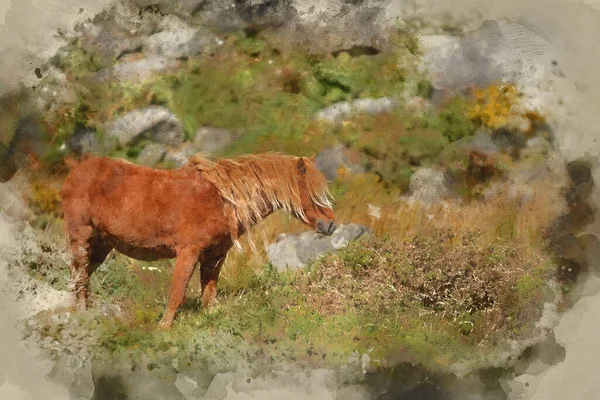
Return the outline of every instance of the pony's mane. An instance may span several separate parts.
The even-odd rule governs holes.
[[[234,244],[240,249],[237,232],[233,231],[240,223],[248,234],[251,227],[262,219],[262,213],[270,207],[274,210],[281,209],[294,214],[307,221],[302,206],[299,194],[299,174],[297,169],[298,157],[275,153],[267,153],[256,155],[246,155],[231,159],[219,159],[215,161],[211,161],[197,154],[190,158],[190,163],[200,170],[203,176],[216,187],[222,197],[232,208],[235,220],[230,222]],[[305,177],[306,187],[313,202],[321,207],[332,208],[331,197],[327,187],[327,180],[310,159],[304,158],[306,171]],[[256,251],[253,241],[249,238],[250,246]]]

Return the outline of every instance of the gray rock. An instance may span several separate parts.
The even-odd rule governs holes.
[[[150,77],[152,73],[163,71],[176,66],[177,62],[166,57],[156,56],[152,55],[144,58],[129,62],[122,62],[106,68],[94,73],[93,79],[99,83],[106,83],[112,81],[116,81],[141,82]]]
[[[524,22],[506,19],[496,21],[486,20],[476,29],[471,31],[459,38],[453,36],[439,35],[424,36],[420,38],[424,52],[424,61],[428,65],[434,85],[438,88],[456,89],[460,90],[474,84],[483,88],[496,81],[517,81],[527,65],[528,59],[544,52],[546,47],[551,43],[549,38],[538,29],[533,29]]]
[[[367,235],[369,232],[368,228],[362,225],[354,224],[346,224],[338,227],[332,236],[327,236],[311,232],[306,232],[299,235],[288,235],[279,241],[268,246],[267,250],[269,262],[279,270],[283,270],[287,268],[298,269],[307,265],[309,261],[316,260],[320,257],[328,253],[334,252],[346,246],[351,242]]]
[[[312,53],[328,53],[347,50],[367,50],[366,54],[373,54],[389,45],[384,19],[393,18],[389,10],[381,2],[363,1],[334,1],[311,2],[293,0],[290,3],[293,10],[290,15],[294,16],[292,21],[285,24],[285,33],[296,41],[296,45],[304,46]],[[313,39],[319,37],[318,41]]]
[[[167,150],[164,156],[164,162],[173,166],[177,168],[181,167],[187,164],[190,157],[196,153],[196,150],[193,144],[189,142],[185,142],[179,147]]]
[[[36,86],[35,92],[36,94],[35,99],[40,110],[48,112],[53,112],[62,106],[75,104],[77,100],[77,94],[75,85],[67,80],[65,73],[54,67],[49,67],[43,74],[43,78]]]
[[[279,27],[284,24],[295,23],[296,10],[292,5],[290,1],[284,0],[245,0],[233,2],[229,0],[214,0],[205,2],[196,9],[202,8],[202,12],[200,17],[203,25],[210,27],[212,29],[225,32],[231,30],[243,29],[250,26],[269,27]]]
[[[76,154],[80,155],[86,153],[100,155],[101,150],[98,138],[95,131],[91,129],[85,129],[77,132],[71,137],[68,140],[66,144],[69,149]]]
[[[137,158],[137,162],[142,165],[149,166],[154,166],[162,161],[167,151],[167,149],[165,145],[158,143],[151,143],[144,147],[144,148],[140,153]]]
[[[339,166],[342,166],[348,170],[353,174],[359,174],[365,172],[366,170],[362,165],[356,162],[352,162],[349,158],[352,150],[342,145],[339,145],[334,147],[326,149],[317,154],[315,161],[317,167],[325,176],[329,180],[334,180],[337,178]]]
[[[165,107],[157,106],[148,106],[148,107],[130,112],[116,118],[110,121],[104,126],[105,132],[105,140],[109,146],[112,145],[119,147],[130,145],[143,138],[150,139],[157,142],[171,146],[176,146],[181,144],[183,139],[183,134],[181,125],[177,118]]]
[[[398,102],[394,99],[386,97],[374,99],[368,98],[359,99],[349,102],[342,102],[336,103],[318,112],[316,116],[317,119],[333,124],[339,125],[346,119],[360,113],[367,113],[372,115],[394,111],[398,106]]]
[[[212,155],[223,149],[225,147],[229,145],[237,135],[233,132],[227,129],[212,127],[203,127],[197,130],[193,143],[198,152],[208,155]]]
[[[416,170],[414,174],[411,177],[409,187],[409,192],[412,198],[427,204],[432,204],[440,201],[449,194],[449,189],[446,177],[443,171],[423,167]]]
[[[196,29],[174,16],[164,17],[159,26],[161,31],[156,33],[145,39],[143,50],[148,55],[161,56],[173,59],[190,57],[209,50],[218,46],[221,41],[217,36],[207,31],[200,31]]]
[[[133,35],[124,28],[118,24],[112,19],[103,19],[86,28],[80,42],[82,47],[87,53],[98,55],[103,62],[111,62],[126,54],[136,52],[140,50],[142,46],[142,39]]]
[[[162,12],[171,13],[176,13],[183,16],[188,16],[202,7],[206,0],[129,0],[129,2],[142,9],[156,4]]]

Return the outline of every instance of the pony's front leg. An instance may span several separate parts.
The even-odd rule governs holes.
[[[202,295],[201,299],[203,308],[207,308],[214,304],[216,300],[218,278],[220,273],[221,268],[225,260],[225,256],[222,257],[207,259],[201,263],[201,287]]]
[[[167,329],[171,327],[176,313],[183,301],[186,290],[198,260],[200,252],[198,251],[185,251],[178,254],[173,276],[169,301],[164,314],[159,324],[159,328]]]

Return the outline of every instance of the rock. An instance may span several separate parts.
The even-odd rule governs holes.
[[[315,161],[318,169],[324,174],[327,179],[332,181],[336,179],[338,175],[338,171],[341,166],[348,170],[353,174],[359,174],[364,172],[367,170],[361,165],[360,161],[361,155],[353,150],[342,145],[340,145],[326,149],[317,154]]]
[[[143,138],[151,139],[156,142],[172,146],[176,146],[181,144],[183,139],[183,134],[181,125],[177,118],[165,107],[157,106],[148,106],[148,107],[129,112],[110,121],[105,126],[105,136],[109,146],[115,143],[119,147],[123,147],[134,143]]]
[[[80,43],[85,52],[99,56],[102,61],[106,62],[110,62],[121,57],[126,54],[136,52],[140,50],[142,46],[142,39],[133,35],[122,27],[110,19],[105,19],[97,22],[88,29],[82,37]]]
[[[140,153],[137,158],[137,162],[142,165],[149,166],[154,166],[160,163],[163,159],[167,151],[167,149],[165,145],[158,143],[151,143],[144,147],[144,148]]]
[[[569,162],[567,165],[567,170],[570,178],[574,184],[589,183],[593,183],[593,179],[592,172],[593,165],[592,161],[584,158],[580,158]]]
[[[93,80],[100,84],[115,81],[119,82],[123,81],[136,82],[141,82],[148,78],[152,73],[162,71],[177,66],[177,62],[161,56],[149,56],[130,62],[122,62],[106,68],[94,73]]]
[[[215,35],[206,31],[200,31],[192,27],[175,16],[168,16],[161,20],[159,26],[161,31],[146,38],[143,48],[145,54],[150,55],[166,57],[171,59],[186,58],[202,53],[218,46],[220,39]]]
[[[349,243],[365,236],[369,233],[368,228],[362,225],[354,224],[346,224],[338,227],[332,236],[327,236],[311,232],[306,232],[299,235],[288,235],[279,241],[268,246],[267,250],[269,262],[279,270],[283,270],[287,268],[298,269],[304,267],[310,260],[316,260],[320,257],[328,253],[334,252],[348,245]]]
[[[100,155],[101,149],[99,141],[95,131],[92,129],[84,129],[78,131],[72,136],[67,140],[66,144],[69,149],[74,153],[78,155],[86,153]]]
[[[343,121],[343,120],[351,117],[356,114],[363,113],[367,113],[373,115],[383,113],[391,112],[398,107],[398,102],[394,99],[386,97],[374,99],[368,98],[359,99],[349,102],[342,102],[336,103],[318,112],[316,116],[317,119],[336,125],[340,125]]]
[[[291,2],[293,9],[292,15],[297,15],[295,19],[284,26],[285,34],[295,39],[297,45],[307,48],[312,53],[333,53],[341,51],[363,54],[375,54],[388,45],[389,35],[386,35],[386,24],[392,20],[383,21],[388,18],[395,19],[391,14],[389,8],[380,3],[375,6],[375,2],[353,1],[323,2],[317,2],[295,1]],[[320,40],[313,40],[316,36]]]
[[[420,37],[424,55],[423,59],[430,72],[430,78],[437,88],[460,90],[473,85],[484,88],[494,82],[503,81],[517,81],[525,75],[534,75],[534,70],[527,70],[528,65],[524,61],[543,52],[550,43],[549,39],[539,30],[533,29],[520,21],[506,19],[496,21],[486,20],[476,29],[471,31],[460,37],[445,35],[433,35]]]
[[[176,148],[167,150],[164,156],[164,162],[173,166],[177,168],[181,167],[185,165],[189,162],[189,158],[193,155],[196,154],[196,150],[193,144],[189,142],[185,142],[180,146]]]
[[[157,6],[161,12],[168,13],[175,13],[184,16],[188,16],[201,8],[206,2],[206,0],[128,0],[131,4],[142,9],[152,6]]]
[[[437,203],[444,199],[449,193],[448,181],[444,172],[430,168],[423,167],[416,170],[414,174],[410,177],[409,191],[411,198],[427,204]]]
[[[75,85],[67,80],[66,74],[54,67],[50,66],[45,72],[43,78],[36,86],[34,91],[36,95],[35,99],[40,110],[44,110],[44,112],[52,112],[61,106],[75,104],[77,100],[77,95]]]
[[[244,29],[251,26],[263,28],[274,27],[279,27],[284,24],[295,23],[297,13],[290,1],[284,0],[240,0],[233,2],[226,0],[217,0],[213,1],[204,1],[198,8],[202,8],[202,13],[200,17],[203,25],[219,31],[226,31]]]
[[[193,141],[196,150],[206,155],[211,155],[215,154],[230,144],[237,135],[233,132],[227,129],[212,127],[202,127],[196,131],[196,134]]]

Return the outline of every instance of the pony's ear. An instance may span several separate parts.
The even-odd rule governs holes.
[[[304,157],[299,157],[297,163],[297,168],[301,175],[305,175],[306,173],[306,166]]]
[[[311,155],[308,159],[312,162],[314,163],[316,160],[316,153],[313,153],[313,155]]]

